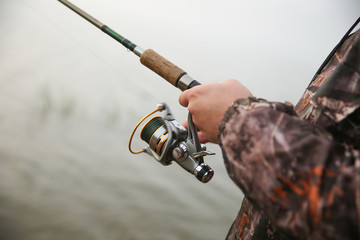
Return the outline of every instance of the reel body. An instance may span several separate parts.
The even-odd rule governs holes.
[[[158,111],[165,111],[163,118],[159,116],[154,117],[147,122],[142,129],[140,136],[142,140],[149,144],[150,146],[138,152],[133,152],[131,149],[131,140],[136,129],[145,119],[156,111],[152,112],[140,121],[136,127],[130,139],[129,146],[130,152],[135,153],[147,152],[159,162],[164,165],[168,165],[175,161],[184,169],[195,176],[200,181],[204,183],[208,182],[212,178],[214,171],[204,162],[203,157],[207,155],[214,155],[214,153],[206,150],[205,145],[200,144],[195,126],[192,120],[191,114],[188,115],[188,129],[186,129],[177,121],[176,121],[169,108],[165,103],[159,104]]]

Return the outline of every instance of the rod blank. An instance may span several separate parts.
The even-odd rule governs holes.
[[[150,49],[144,50],[138,46],[122,36],[92,16],[70,2],[66,0],[57,0],[62,3],[69,8],[101,30],[120,43],[129,50],[135,54],[140,57],[140,62],[145,66],[159,75],[173,85],[183,91],[187,89],[200,84],[189,76],[188,76],[186,72],[157,53],[153,50]]]

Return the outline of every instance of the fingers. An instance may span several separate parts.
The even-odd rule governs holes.
[[[197,131],[198,136],[200,143],[203,143],[204,144],[209,142],[208,138],[200,131]],[[187,130],[188,128],[188,122],[189,121],[185,120],[182,122],[182,126],[184,126]]]
[[[183,107],[188,107],[190,101],[191,101],[195,98],[196,98],[204,92],[206,92],[207,86],[208,84],[204,85],[199,85],[187,90],[183,91],[180,95],[179,97],[179,101],[180,105],[185,106]]]
[[[188,123],[187,119],[182,122],[182,126],[187,129],[188,129]]]
[[[180,105],[184,106],[182,107],[187,107],[189,102],[189,90],[185,90],[185,91],[181,93],[179,97],[179,101]]]
[[[200,143],[203,143],[204,144],[209,142],[208,138],[201,132],[198,132],[198,136]]]

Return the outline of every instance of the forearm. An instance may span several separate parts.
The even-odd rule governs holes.
[[[243,99],[238,101],[227,111],[226,116],[220,125],[219,141],[223,151],[226,166],[230,176],[256,206],[264,211],[274,225],[283,231],[293,236],[317,236],[325,238],[326,234],[358,234],[358,212],[354,211],[356,208],[356,194],[359,194],[359,186],[356,182],[359,173],[354,164],[354,160],[359,161],[352,151],[347,150],[342,146],[332,141],[331,137],[324,131],[292,115],[291,110],[284,105],[277,103],[250,103]],[[337,231],[333,233],[329,229]]]

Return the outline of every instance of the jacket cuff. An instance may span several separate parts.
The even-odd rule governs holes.
[[[239,114],[240,109],[247,110],[249,110],[260,107],[265,107],[272,108],[275,110],[286,113],[290,115],[295,116],[297,115],[292,104],[288,102],[283,103],[277,102],[270,102],[262,98],[250,97],[246,97],[248,98],[242,98],[235,100],[233,104],[229,107],[225,113],[225,114],[218,127],[219,131],[217,138],[219,143],[220,141],[220,137],[221,133],[225,130],[225,126],[227,122],[231,119],[234,114]]]

